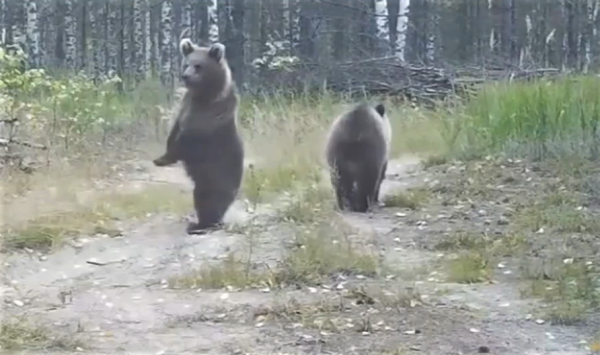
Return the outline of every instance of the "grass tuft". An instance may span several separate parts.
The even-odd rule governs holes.
[[[75,334],[59,336],[52,333],[48,328],[35,324],[23,316],[22,317],[4,318],[0,324],[0,349],[6,351],[42,349],[49,350],[72,351],[78,350],[81,351],[84,347],[83,343]]]
[[[397,191],[392,194],[387,195],[382,199],[386,207],[405,208],[413,210],[417,210],[427,203],[431,196],[429,190],[422,188],[414,188],[403,191]]]
[[[190,273],[170,278],[169,281],[169,286],[173,288],[190,288],[195,289],[199,288],[208,289],[220,289],[228,286],[242,288],[260,282],[263,275],[257,274],[252,271],[250,261],[244,261],[236,257],[235,253],[230,253],[220,262],[216,264],[208,264]]]
[[[104,234],[113,235],[119,231],[111,226],[118,220],[124,221],[147,216],[148,214],[164,212],[182,213],[191,208],[188,194],[176,188],[171,188],[167,186],[147,187],[139,191],[133,192],[111,193],[103,195],[91,202],[86,204],[82,203],[66,211],[48,213],[15,225],[5,227],[2,231],[2,246],[7,249],[22,248],[41,249],[54,247],[61,244],[67,238],[90,234]]]
[[[376,276],[379,268],[379,263],[376,255],[363,252],[350,242],[348,228],[334,221],[330,222],[324,222],[318,224],[297,228],[295,232],[295,246],[284,259],[276,276],[279,283],[287,285],[294,284],[307,284],[318,283],[336,274]]]
[[[466,252],[458,255],[457,257],[447,261],[447,274],[449,282],[462,283],[468,284],[471,283],[480,283],[489,280],[491,275],[491,266],[489,260],[481,254],[473,252]]]
[[[523,266],[523,276],[529,280],[521,291],[522,296],[538,298],[546,302],[548,306],[541,310],[541,316],[555,324],[571,325],[583,321],[589,313],[600,310],[600,294],[598,290],[600,286],[600,272],[595,264],[579,260],[566,259],[562,260],[554,259],[533,260]]]

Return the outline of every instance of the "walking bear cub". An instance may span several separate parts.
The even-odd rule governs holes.
[[[379,199],[379,192],[381,184],[385,177],[392,133],[390,123],[385,114],[385,108],[383,104],[378,104],[374,107],[363,103],[356,106],[347,112],[339,116],[332,124],[327,138],[325,155],[330,171],[331,182],[336,194],[338,207],[342,210],[348,208],[354,212],[367,212]]]
[[[156,166],[169,166],[181,160],[188,175],[194,184],[193,199],[198,221],[190,223],[187,228],[187,234],[202,234],[221,227],[223,217],[235,199],[241,184],[243,172],[244,146],[237,128],[237,112],[239,101],[237,89],[225,56],[225,46],[219,42],[207,47],[197,46],[187,37],[180,41],[180,50],[184,58],[183,72],[181,77],[186,89],[176,117],[167,140],[165,154],[153,161]]]

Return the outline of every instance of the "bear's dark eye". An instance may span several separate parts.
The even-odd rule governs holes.
[[[201,65],[197,64],[195,65],[194,66],[194,67],[196,71],[200,71],[201,67]]]

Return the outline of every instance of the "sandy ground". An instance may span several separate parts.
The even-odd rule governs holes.
[[[437,204],[420,211],[400,211],[384,208],[367,215],[345,214],[343,218],[363,232],[365,245],[376,249],[387,265],[403,272],[374,279],[363,277],[339,277],[324,285],[280,290],[184,290],[167,288],[166,279],[209,262],[215,262],[243,244],[242,237],[222,231],[200,236],[185,235],[186,217],[159,214],[113,238],[84,237],[49,255],[21,252],[3,256],[4,274],[1,287],[2,315],[7,318],[25,314],[41,324],[48,324],[55,332],[82,340],[74,352],[96,354],[430,354],[533,354],[589,355],[582,342],[590,333],[590,328],[554,326],[531,318],[532,301],[519,297],[516,267],[508,262],[495,267],[494,282],[467,285],[447,283],[437,272],[424,271],[443,257],[429,246],[437,238],[442,238],[449,230],[461,228],[489,228],[488,215],[476,213],[487,206],[467,207],[468,220],[453,208]],[[438,183],[420,169],[417,158],[407,158],[391,162],[382,195],[399,188]],[[260,316],[277,305],[320,310],[324,321],[335,321],[337,327],[309,326],[295,318],[271,318]],[[190,184],[179,167],[161,169],[145,165],[145,172],[138,173],[137,181],[164,181],[190,189]],[[253,255],[254,262],[269,262],[277,260],[285,233],[277,233],[276,226]],[[386,305],[381,302],[359,302],[360,297],[347,292],[359,288],[372,295],[388,295],[407,301]],[[239,200],[226,216],[229,222],[242,223],[250,217]],[[31,350],[23,354],[40,354],[49,352]],[[407,296],[418,291],[419,297]]]

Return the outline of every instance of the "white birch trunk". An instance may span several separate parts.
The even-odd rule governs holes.
[[[133,47],[135,71],[136,80],[139,81],[145,77],[145,54],[144,47],[145,43],[144,32],[144,22],[145,18],[144,13],[145,7],[144,0],[134,0],[133,7]]]
[[[209,0],[207,7],[208,18],[209,34],[209,42],[214,43],[219,41],[219,30],[218,7],[218,0]]]
[[[76,27],[75,18],[73,12],[73,4],[71,0],[65,0],[64,3],[64,24],[65,28],[64,37],[65,59],[65,64],[68,69],[75,69],[76,65]]]
[[[118,6],[116,0],[108,0],[106,3],[106,32],[104,40],[107,42],[106,51],[106,74],[110,77],[117,75],[118,63],[118,49],[117,18],[118,20],[117,12]]]
[[[27,3],[27,27],[26,31],[27,35],[27,40],[28,62],[30,67],[35,68],[40,67],[40,33],[39,28],[38,17],[37,4],[35,0],[29,0]]]
[[[173,9],[171,1],[166,0],[162,2],[161,8],[160,29],[161,33],[160,64],[160,73],[163,84],[171,88],[173,83],[172,76],[172,62],[173,32]]]
[[[408,13],[410,4],[410,0],[398,0],[399,4],[399,11],[398,15],[396,32],[397,32],[396,38],[395,51],[395,56],[403,62],[405,61],[406,43],[406,35],[408,20]]]
[[[381,44],[382,50],[387,51],[390,47],[390,40],[388,22],[388,11],[387,0],[374,0],[375,2],[376,29],[376,34]]]
[[[26,50],[26,21],[25,2],[21,2],[21,1],[17,1],[10,4],[9,2],[9,6],[13,7],[12,12],[12,29],[13,43],[17,45],[24,51]]]
[[[191,0],[183,0],[182,8],[181,10],[181,14],[180,27],[181,31],[185,31],[187,28],[190,31],[188,36],[186,37],[191,37],[193,36],[192,27],[192,5]]]
[[[586,28],[585,59],[583,71],[586,73],[589,71],[589,67],[592,61],[593,55],[592,43],[596,43],[597,37],[597,30],[595,25],[597,17],[598,9],[598,0],[587,0],[587,24]]]
[[[145,77],[148,78],[152,76],[152,37],[151,24],[152,19],[150,6],[148,0],[144,0],[144,15],[145,19],[144,24],[144,33],[145,37],[144,50],[144,67]]]
[[[292,0],[290,6],[292,6],[290,22],[291,47],[294,51],[300,42],[300,0]]]

